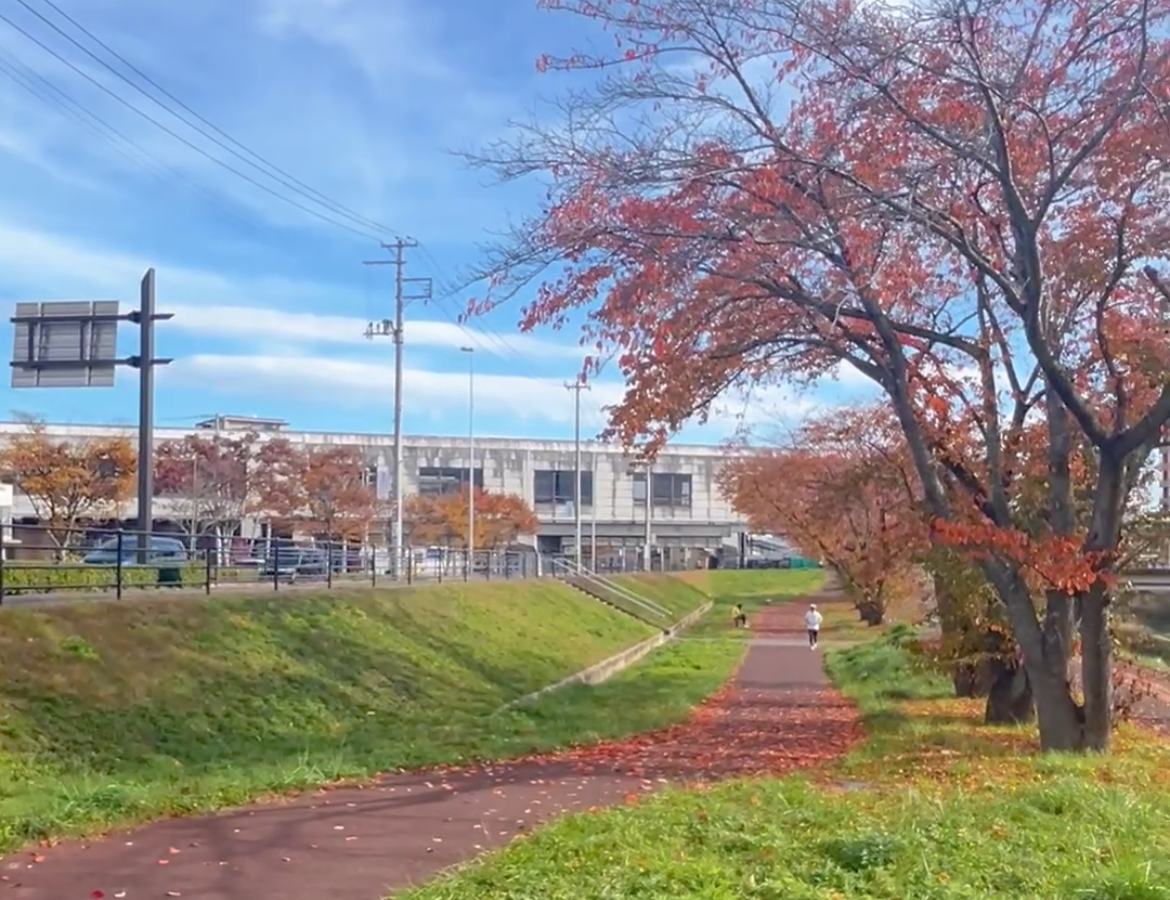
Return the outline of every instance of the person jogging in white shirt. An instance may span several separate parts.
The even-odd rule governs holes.
[[[810,649],[814,650],[817,649],[818,643],[819,632],[823,619],[815,604],[810,604],[809,608],[805,615],[805,619],[808,635]]]

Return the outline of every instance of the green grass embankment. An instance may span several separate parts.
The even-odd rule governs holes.
[[[732,628],[733,608],[736,604],[742,604],[750,624],[764,607],[789,601],[820,590],[825,580],[825,571],[818,569],[773,569],[769,570],[700,570],[676,576],[714,601],[713,609],[692,631],[694,637],[708,637],[718,634],[728,634],[746,641],[753,636],[752,628],[737,630]]]
[[[485,730],[479,720],[508,701],[590,665],[652,634],[653,630],[550,581],[480,585],[164,602],[83,603],[40,610],[4,610],[0,620],[0,847],[111,822],[223,806],[264,794],[402,767],[495,755],[516,749],[516,735]]]
[[[567,688],[503,713],[499,707],[652,636],[656,630],[550,580],[212,598],[185,602],[138,599],[0,611],[0,852],[33,840],[83,833],[162,816],[215,809],[260,797],[401,768],[499,758],[624,736],[677,722],[725,680],[743,652],[734,644],[669,645],[602,686]],[[676,582],[673,607],[689,613],[706,599]],[[660,596],[670,600],[670,584],[663,584]]]

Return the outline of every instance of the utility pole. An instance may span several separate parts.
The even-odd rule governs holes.
[[[576,382],[565,382],[565,389],[575,392],[575,459],[574,470],[575,476],[574,509],[575,543],[574,547],[575,561],[578,570],[582,565],[582,510],[581,505],[582,483],[581,417],[581,392],[591,388],[579,378]]]
[[[403,458],[402,435],[404,314],[406,301],[432,299],[432,280],[428,278],[404,278],[405,250],[417,246],[417,241],[399,237],[393,244],[382,243],[381,248],[394,251],[394,258],[389,260],[364,261],[363,265],[391,265],[395,267],[395,312],[393,320],[386,319],[368,324],[365,334],[367,338],[391,336],[394,342],[393,470],[393,492],[394,514],[391,573],[393,579],[398,579],[403,558]],[[408,284],[417,286],[416,294],[408,294]]]
[[[172,319],[173,313],[156,313],[156,288],[155,269],[149,268],[140,284],[140,308],[129,314],[128,319],[138,324],[140,329],[139,354],[129,358],[129,365],[139,370],[139,417],[137,491],[138,562],[143,565],[148,564],[153,527],[154,471],[154,367],[170,364],[171,360],[158,358],[155,354],[155,322]]]

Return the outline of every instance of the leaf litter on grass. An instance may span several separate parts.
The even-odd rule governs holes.
[[[1033,729],[982,727],[982,702],[948,698],[949,686],[930,674],[913,670],[894,638],[832,656],[831,669],[867,718],[870,737],[836,766],[815,768],[813,780],[739,780],[689,791],[669,790],[632,808],[567,819],[454,878],[440,880],[398,900],[448,900],[474,895],[479,900],[584,900],[601,895],[613,900],[668,896],[683,900],[892,900],[918,897],[933,900],[1043,900],[1068,895],[1094,900],[1170,900],[1170,747],[1151,732],[1128,724],[1119,729],[1111,757],[1036,756]],[[854,785],[841,778],[869,779]]]
[[[580,775],[609,774],[675,782],[705,782],[752,776],[780,775],[838,760],[864,736],[855,706],[827,682],[790,685],[779,672],[775,685],[744,684],[744,679],[735,676],[699,706],[685,722],[619,740],[599,742],[543,754],[528,754],[511,762],[570,768]],[[794,630],[803,610],[778,607],[765,611],[761,626],[776,633]]]

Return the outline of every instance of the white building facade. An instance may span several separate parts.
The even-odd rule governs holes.
[[[581,504],[583,541],[614,548],[644,547],[649,533],[651,547],[714,552],[736,539],[746,526],[719,489],[718,477],[729,456],[726,448],[696,445],[670,445],[649,465],[612,446],[586,440],[581,443]],[[487,491],[520,495],[535,511],[541,524],[536,543],[541,552],[572,552],[575,533],[575,442],[511,438],[475,437],[473,483]],[[155,428],[156,445],[194,434],[256,432],[261,440],[283,438],[296,445],[316,448],[357,447],[365,454],[370,485],[387,486],[393,467],[393,439],[390,435],[292,431],[281,421],[222,416],[191,428]],[[461,491],[468,481],[470,455],[468,437],[403,436],[403,496]],[[86,440],[123,436],[136,442],[136,429],[109,425],[48,424],[46,429],[50,438]],[[35,515],[30,503],[18,493],[13,500],[12,517],[18,521]],[[25,430],[22,423],[0,423],[0,439]],[[157,498],[155,512],[158,518],[169,516],[166,498]],[[133,500],[121,513],[126,519],[135,516]]]

